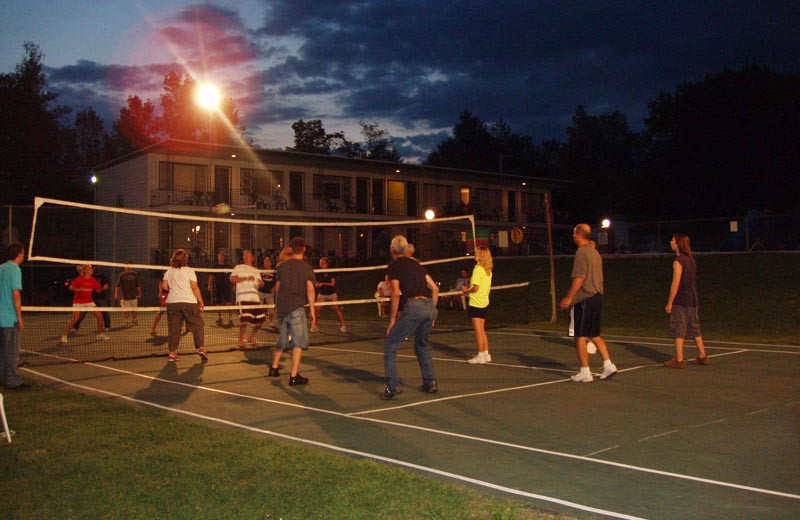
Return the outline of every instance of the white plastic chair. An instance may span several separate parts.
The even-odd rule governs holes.
[[[8,442],[11,443],[11,433],[9,429],[5,413],[3,400],[3,396],[4,395],[0,394],[0,419],[2,419],[2,422],[4,435]]]

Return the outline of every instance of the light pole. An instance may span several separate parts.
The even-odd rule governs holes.
[[[93,193],[93,204],[96,205],[97,203],[97,199],[96,194],[98,179],[97,175],[92,171],[89,178]],[[95,212],[94,215],[93,246],[93,259],[97,260],[97,212]]]

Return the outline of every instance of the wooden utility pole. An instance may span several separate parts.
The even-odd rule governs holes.
[[[550,273],[551,312],[550,323],[556,323],[557,314],[556,299],[555,271],[554,268],[554,254],[552,236],[552,217],[550,199],[550,193],[549,190],[544,192],[544,202],[546,214],[546,221],[548,242]]]

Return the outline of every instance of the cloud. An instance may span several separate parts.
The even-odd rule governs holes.
[[[254,8],[221,7],[212,3],[184,7],[160,19],[145,37],[164,44],[160,58],[130,66],[78,61],[75,65],[48,70],[50,81],[69,96],[109,89],[108,99],[127,91],[145,97],[159,95],[164,74],[172,70],[185,72],[183,65],[196,74],[217,73],[225,82],[252,137],[282,125],[288,128],[295,119],[322,119],[327,129],[336,130],[361,119],[376,121],[406,138],[396,140],[402,151],[410,153],[433,147],[445,128],[451,128],[464,108],[488,122],[505,119],[515,131],[531,135],[535,141],[563,137],[578,104],[592,113],[620,110],[635,130],[640,128],[650,100],[684,82],[701,80],[705,75],[757,61],[781,72],[797,70],[800,16],[789,2],[717,1],[667,3],[654,0],[618,0],[614,1],[474,0],[384,2],[300,0],[262,0],[260,13]]]

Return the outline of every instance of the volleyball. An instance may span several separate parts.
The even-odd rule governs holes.
[[[213,214],[220,215],[226,214],[230,213],[231,209],[230,204],[222,202],[224,203],[219,203],[212,206],[211,210]]]
[[[587,344],[587,352],[590,354],[594,354],[598,351],[597,350],[595,343],[590,340],[589,340]]]

